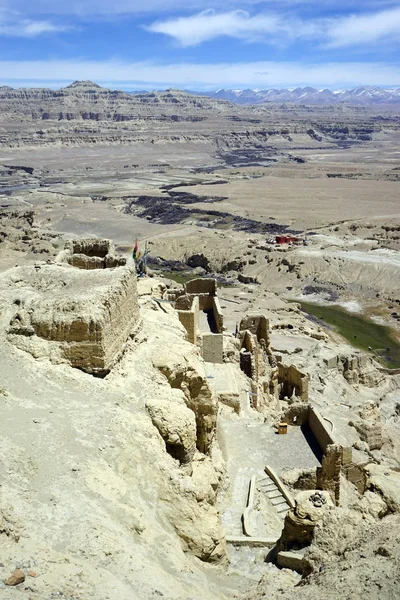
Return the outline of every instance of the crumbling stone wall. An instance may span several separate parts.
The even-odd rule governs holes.
[[[264,340],[266,349],[270,345],[269,330],[269,322],[264,315],[254,315],[250,314],[245,316],[241,321],[239,327],[239,331],[249,331],[256,336],[258,342]]]
[[[327,446],[326,451],[322,458],[322,466],[317,468],[317,489],[328,491],[337,507],[340,503],[340,477],[342,462],[342,448],[340,445],[332,444]]]
[[[358,464],[350,463],[352,464],[342,465],[342,469],[344,474],[349,481],[356,487],[359,494],[363,494],[365,492],[366,488],[367,479],[364,467],[367,463],[362,464]]]
[[[219,364],[223,363],[223,334],[215,334],[212,333],[208,334],[202,334],[202,354],[204,361]]]
[[[203,295],[208,295],[215,296],[217,293],[217,281],[213,278],[198,278],[190,281],[185,284],[185,290],[186,294]]]
[[[198,297],[185,295],[178,298],[175,306],[178,313],[178,318],[187,331],[188,340],[192,343],[196,345],[198,340],[199,332],[199,301]]]
[[[293,365],[287,366],[282,363],[278,363],[278,380],[280,391],[280,398],[286,397],[290,398],[294,395],[304,402],[308,402],[309,383],[309,379],[308,375],[304,374]]]
[[[241,347],[239,356],[241,370],[251,379],[251,398],[250,402],[251,406],[257,410],[261,410],[273,400],[276,401],[277,381],[277,372],[276,363],[269,344],[269,324],[267,319],[262,315],[247,315],[241,321],[239,327],[239,336]]]
[[[115,254],[115,249],[112,240],[92,238],[86,239],[75,239],[67,243],[66,248],[65,259],[68,264],[77,268],[87,270],[110,268],[126,265],[126,258]]]

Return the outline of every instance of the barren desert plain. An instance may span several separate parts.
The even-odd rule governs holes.
[[[135,94],[111,91],[84,80],[59,90],[0,88],[0,598],[43,600],[153,600],[296,599],[397,600],[400,592],[400,105],[378,106],[274,104],[241,105],[175,90]],[[131,258],[135,242],[148,261],[144,276],[139,276],[140,260]]]

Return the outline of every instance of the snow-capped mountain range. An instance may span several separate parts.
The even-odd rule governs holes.
[[[209,92],[202,92],[202,94],[216,99],[230,100],[229,101],[240,104],[257,104],[269,102],[285,102],[301,104],[330,104],[347,103],[355,105],[386,104],[400,104],[400,88],[396,89],[385,89],[377,87],[358,87],[354,89],[333,91],[326,89],[317,89],[310,87],[299,88],[299,87],[294,89],[278,89],[256,90],[246,89],[242,90],[226,89],[221,89]]]

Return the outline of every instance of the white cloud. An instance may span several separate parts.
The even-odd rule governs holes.
[[[327,35],[328,39],[327,46],[334,48],[349,46],[357,46],[366,45],[377,42],[383,39],[400,41],[400,8],[399,8],[364,15],[352,15],[332,22],[327,28]]]
[[[19,37],[35,37],[47,33],[64,31],[69,28],[65,26],[56,25],[48,21],[35,21],[24,19],[23,20],[12,22],[7,21],[2,23],[0,21],[0,36]]]
[[[378,63],[364,63],[360,62],[315,64],[311,63],[281,62],[264,61],[244,63],[194,64],[187,63],[161,64],[146,62],[141,63],[81,61],[58,61],[0,61],[1,84],[12,85],[14,81],[25,82],[31,86],[46,85],[46,82],[68,82],[87,79],[119,89],[132,89],[177,87],[189,89],[215,89],[221,87],[251,87],[255,88],[286,87],[301,85],[310,85],[318,87],[341,88],[362,85],[400,86],[400,66]]]
[[[283,19],[277,15],[261,15],[251,16],[246,12],[242,10],[221,13],[217,13],[213,10],[207,10],[195,15],[156,22],[145,28],[149,31],[156,33],[162,33],[170,36],[177,40],[182,46],[192,46],[220,36],[229,36],[241,39],[250,40],[257,39],[282,33],[288,35],[289,31]]]
[[[301,38],[331,48],[350,46],[366,46],[379,41],[395,40],[400,41],[400,8],[373,13],[331,18],[300,19],[290,14],[264,13],[253,15],[241,10],[218,13],[214,10],[207,10],[188,17],[184,16],[155,22],[146,28],[149,32],[165,34],[173,38],[182,46],[194,46],[218,37],[227,36],[251,42],[261,40],[267,43],[288,43]]]

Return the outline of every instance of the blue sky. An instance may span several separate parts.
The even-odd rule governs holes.
[[[74,80],[89,79],[108,87],[122,89],[163,89],[170,87],[197,90],[228,88],[248,88],[290,87],[309,85],[320,88],[341,89],[365,85],[400,88],[400,0],[250,0],[234,1],[213,0],[64,0],[0,0],[0,85],[61,87]]]

